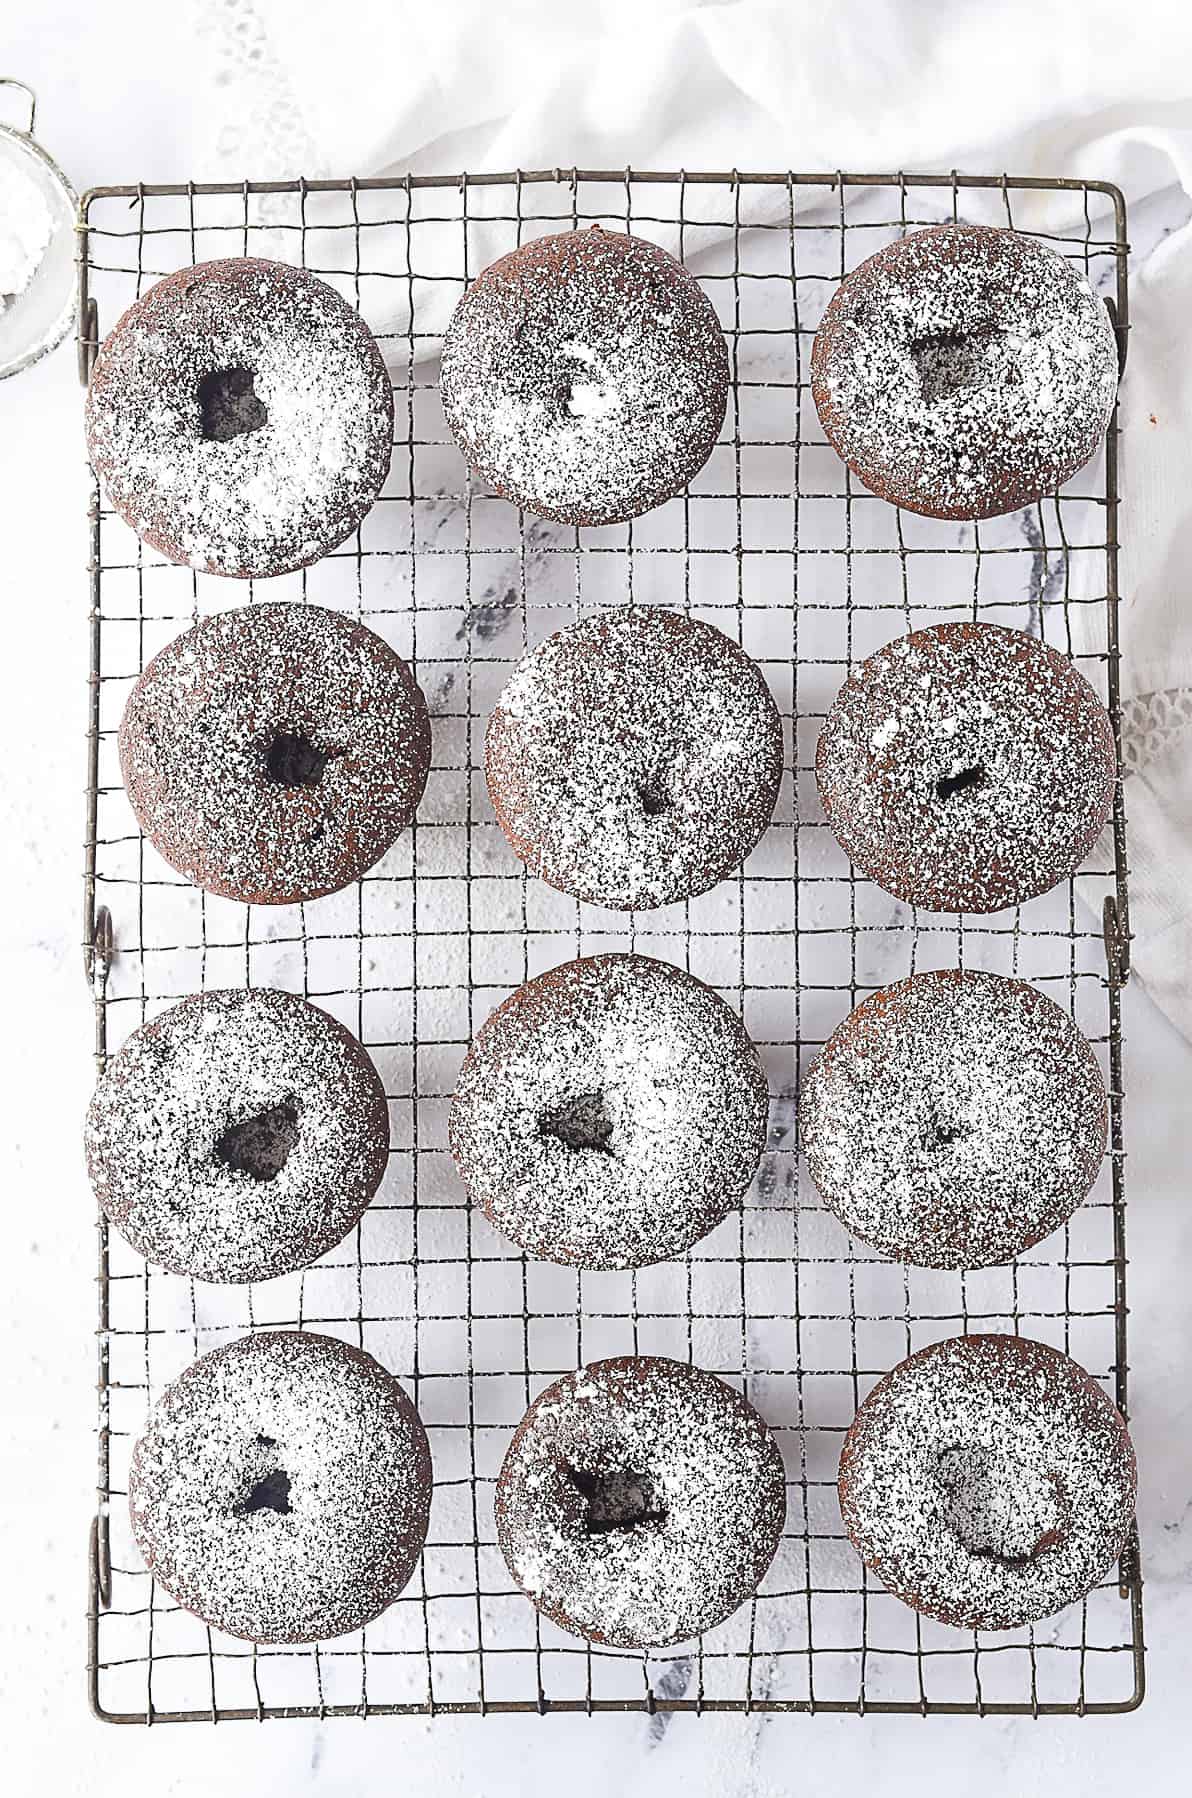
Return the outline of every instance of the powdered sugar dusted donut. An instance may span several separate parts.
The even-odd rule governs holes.
[[[227,1634],[262,1643],[306,1643],[361,1629],[396,1599],[409,1579],[426,1539],[431,1495],[431,1463],[425,1429],[399,1382],[368,1355],[335,1339],[307,1332],[267,1332],[239,1339],[195,1361],[160,1397],[133,1452],[128,1485],[132,1532],[152,1575],[178,1603]]]
[[[1050,1346],[1013,1336],[977,1335],[931,1344],[901,1363],[871,1391],[846,1436],[839,1469],[839,1498],[845,1527],[866,1564],[902,1601],[943,1622],[970,1629],[1012,1629],[1031,1623],[1085,1597],[1121,1553],[1131,1532],[1136,1488],[1135,1457],[1124,1422],[1098,1384],[1072,1360]]]
[[[1062,1225],[1085,1197],[1102,1163],[1107,1131],[1105,1087],[1095,1053],[1066,1012],[1045,995],[1022,982],[979,971],[925,972],[881,990],[858,1006],[832,1035],[806,1078],[800,1104],[801,1141],[812,1176],[830,1208],[850,1231],[894,1259],[939,1268],[976,1268],[1005,1263]]]
[[[616,909],[651,908],[702,893],[738,865],[757,843],[772,816],[783,770],[783,725],[759,668],[733,641],[711,626],[666,609],[626,607],[586,617],[541,643],[515,670],[490,719],[486,741],[486,772],[492,805],[512,847],[533,873],[567,894]]]
[[[149,663],[128,700],[119,732],[120,760],[128,796],[142,828],[170,864],[206,890],[250,903],[290,904],[338,890],[367,872],[409,824],[423,792],[430,761],[430,727],[425,701],[406,663],[368,628],[335,612],[289,603],[248,607],[209,617],[173,641]]]
[[[357,1222],[382,1181],[390,1133],[385,1092],[370,1059],[351,1033],[329,1015],[288,992],[261,989],[211,992],[190,997],[136,1031],[102,1074],[87,1116],[87,1164],[98,1201],[117,1229],[149,1261],[201,1280],[236,1282],[267,1279],[307,1265],[344,1238]]]
[[[707,1632],[753,1596],[773,1559],[785,1520],[785,1478],[781,1453],[762,1418],[736,1391],[708,1373],[661,1357],[625,1357],[595,1363],[552,1384],[535,1400],[513,1437],[497,1481],[495,1503],[498,1540],[512,1576],[540,1610],[564,1629],[600,1643],[629,1648],[664,1646]]]
[[[843,849],[862,872],[899,898],[931,910],[988,913],[1044,893],[1076,868],[1093,846],[1112,809],[1116,764],[1112,725],[1092,686],[1065,657],[1033,637],[984,623],[958,622],[933,626],[890,643],[852,671],[832,705],[819,739],[815,769],[826,816]]]
[[[1012,231],[947,224],[916,232],[876,253],[848,276],[826,310],[812,349],[812,389],[828,440],[866,487],[897,505],[941,518],[975,519],[1010,512],[1052,493],[1095,454],[1112,415],[1118,380],[1117,349],[1109,314],[1084,275],[1052,249]]]
[[[606,524],[634,517],[677,494],[706,462],[724,421],[729,375],[727,350],[713,307],[691,275],[667,253],[649,241],[593,228],[539,238],[495,262],[467,289],[451,320],[442,349],[441,392],[445,414],[469,466],[506,498],[538,515],[574,524]]]
[[[168,558],[214,574],[244,577],[277,575],[312,562],[348,537],[374,502],[390,467],[393,420],[392,392],[380,352],[362,319],[330,286],[298,268],[252,258],[232,258],[186,268],[157,283],[122,316],[101,349],[90,379],[87,407],[88,454],[110,502],[138,534]]]
[[[449,1125],[452,1150],[469,1191],[497,1228],[535,1256],[590,1268],[639,1267],[678,1255],[722,1221],[744,1192],[756,1169],[766,1138],[768,1099],[764,1070],[737,1014],[712,990],[674,966],[638,955],[611,954],[569,962],[522,986],[491,1015],[472,1043],[459,1077]]]

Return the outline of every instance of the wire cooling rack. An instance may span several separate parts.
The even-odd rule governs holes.
[[[141,1022],[199,988],[271,983],[304,993],[354,1029],[378,1064],[390,1099],[393,1144],[387,1181],[353,1236],[305,1273],[248,1288],[202,1286],[148,1267],[99,1221],[99,1469],[90,1568],[88,1687],[96,1714],[117,1723],[445,1711],[736,1710],[1081,1713],[1130,1710],[1144,1692],[1138,1549],[1087,1601],[1030,1630],[972,1636],[917,1617],[867,1576],[843,1534],[833,1485],[842,1434],[873,1381],[915,1347],[969,1328],[1024,1332],[1070,1351],[1127,1407],[1119,991],[1129,968],[1121,791],[1102,862],[1020,909],[980,919],[918,915],[854,874],[822,821],[811,768],[820,722],[848,667],[894,635],[946,617],[982,616],[1031,629],[1075,657],[1118,717],[1116,438],[1061,498],[976,527],[914,518],[859,490],[824,442],[807,389],[810,337],[842,273],[905,230],[950,215],[1040,230],[1062,211],[1069,226],[1045,236],[1107,296],[1125,353],[1127,244],[1122,196],[1105,184],[948,177],[553,172],[525,175],[94,189],[79,209],[80,373],[86,381],[100,334],[155,277],[211,256],[256,252],[306,264],[359,306],[379,337],[394,381],[397,426],[390,480],[356,537],[312,569],[255,588],[167,565],[138,542],[93,489],[85,939],[100,1065]],[[446,1149],[446,1110],[469,1035],[514,985],[572,955],[630,946],[678,962],[725,992],[762,1048],[774,1092],[771,1143],[745,1205],[681,1261],[632,1273],[574,1273],[524,1258],[468,1206]],[[155,1588],[130,1539],[125,1498],[128,1454],[152,1400],[198,1354],[251,1329],[282,1324],[324,1330],[365,1347],[407,1383],[429,1430],[437,1478],[428,1547],[410,1589],[368,1630],[315,1648],[256,1648],[209,1631]],[[341,607],[411,657],[434,716],[434,765],[417,824],[364,880],[345,892],[298,908],[246,908],[204,895],[177,878],[139,834],[120,783],[114,736],[125,697],[148,656],[200,616],[266,595]],[[902,1268],[872,1255],[824,1210],[798,1159],[794,1127],[798,1070],[861,996],[916,968],[960,964],[1020,974],[1065,1003],[1101,1054],[1112,1100],[1111,1146],[1100,1181],[1068,1226],[1009,1267],[964,1274]],[[515,660],[578,613],[625,600],[684,607],[729,631],[760,661],[787,723],[790,768],[771,828],[742,871],[691,903],[627,917],[570,901],[525,878],[492,818],[481,775],[484,722]],[[717,307],[731,351],[733,390],[723,437],[689,492],[630,525],[575,532],[526,516],[468,481],[437,402],[436,357],[443,326],[468,277],[519,240],[595,221],[655,238],[689,261]],[[688,1357],[744,1389],[773,1426],[787,1462],[789,1514],[779,1553],[756,1599],[700,1641],[646,1657],[590,1647],[545,1622],[513,1587],[494,1541],[492,1485],[511,1431],[544,1383],[588,1359],[632,1350]]]

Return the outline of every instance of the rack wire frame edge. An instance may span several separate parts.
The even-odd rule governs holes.
[[[1129,1606],[1133,1689],[1123,1700],[1078,1702],[920,1701],[810,1699],[667,1697],[647,1688],[640,1697],[567,1699],[448,1701],[336,1704],[111,1711],[100,1700],[99,1619],[111,1596],[112,1573],[107,1513],[102,1502],[88,1529],[87,1697],[96,1719],[117,1725],[415,1715],[674,1713],[1034,1716],[1122,1715],[1140,1707],[1146,1691],[1141,1562],[1136,1528],[1119,1564],[1119,1594]],[[633,184],[836,189],[860,189],[921,187],[951,190],[954,219],[960,190],[1070,192],[1103,196],[1113,208],[1115,291],[1110,307],[1122,371],[1126,363],[1129,327],[1127,208],[1123,192],[1113,183],[1071,178],[901,171],[891,174],[730,171],[583,170],[554,167],[546,170],[252,182],[95,185],[80,196],[76,228],[78,284],[77,356],[80,381],[86,388],[101,340],[97,305],[89,290],[90,208],[100,200],[244,195],[265,195],[440,190],[543,184]],[[1113,892],[1104,898],[1102,921],[1106,968],[1114,1291],[1115,1399],[1122,1416],[1128,1416],[1128,1374],[1121,994],[1130,972],[1128,868],[1121,770],[1118,413],[1115,405],[1105,447],[1106,682],[1119,771],[1113,804]],[[111,913],[97,902],[97,871],[102,633],[99,493],[95,482],[89,510],[89,656],[83,916],[84,969],[94,1003],[93,1057],[98,1075],[107,1061],[107,981],[115,949]],[[110,1483],[110,1447],[104,1408],[109,1379],[109,1244],[107,1220],[97,1213],[97,1295],[98,1491],[106,1494]]]

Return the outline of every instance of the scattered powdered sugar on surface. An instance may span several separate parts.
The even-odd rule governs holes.
[[[393,1601],[407,1583],[426,1537],[432,1473],[425,1430],[400,1384],[368,1355],[330,1338],[301,1331],[244,1337],[197,1360],[160,1398],[134,1451],[130,1473],[130,1516],[136,1541],[155,1577],[182,1605],[230,1634],[261,1642],[298,1642],[322,1639],[360,1628]]]
[[[1065,657],[1032,637],[996,626],[968,622],[938,625],[894,641],[853,670],[836,697],[819,739],[816,767],[821,798],[832,829],[853,863],[888,892],[929,910],[991,912],[1048,890],[1080,864],[1111,812],[1116,761],[1110,719],[1089,683]]]
[[[338,890],[375,864],[409,822],[422,795],[430,758],[430,727],[424,700],[407,666],[379,637],[355,621],[313,606],[286,603],[254,606],[210,616],[175,640],[152,660],[131,694],[120,729],[120,757],[126,788],[141,825],[170,863],[203,888],[256,903],[287,903]],[[307,741],[322,759],[318,774],[297,780],[270,761],[279,742]]]
[[[53,237],[53,217],[36,182],[20,168],[0,162],[0,315],[12,300],[26,291],[32,283]]]
[[[307,1265],[344,1237],[360,1217],[384,1175],[390,1131],[384,1089],[364,1050],[340,1023],[292,994],[261,988],[192,996],[134,1033],[102,1075],[89,1110],[86,1134],[88,1164],[97,1198],[115,1225],[147,1260],[200,1279],[237,1282],[266,1279]],[[220,1151],[226,1132],[279,1109],[292,1130],[292,1143],[278,1172],[261,1178]]]
[[[897,1596],[930,1615],[965,1628],[1009,1629],[1036,1621],[1080,1599],[1095,1585],[1126,1544],[1134,1511],[1136,1467],[1126,1428],[1110,1400],[1078,1365],[1051,1347],[1018,1337],[975,1335],[933,1344],[899,1365],[877,1385],[861,1407],[845,1441],[838,1487],[845,1525],[864,1560]]]
[[[564,893],[618,909],[649,908],[704,892],[744,859],[757,843],[773,812],[783,768],[783,724],[758,666],[722,632],[677,612],[647,607],[613,609],[581,620],[540,644],[512,674],[488,725],[485,767],[494,809],[512,845],[533,872]]]
[[[444,342],[440,386],[445,413],[470,466],[507,498],[540,515],[576,524],[604,524],[639,515],[680,491],[706,461],[724,420],[729,376],[727,350],[712,304],[686,270],[656,244],[595,228],[538,239],[494,264],[471,285],[454,314]]]
[[[1065,1011],[1027,984],[980,971],[925,972],[886,988],[865,1001],[836,1029],[805,1081],[800,1106],[801,1141],[812,1176],[828,1204],[850,1231],[891,1257],[930,1267],[973,1268],[1005,1263],[1062,1224],[1083,1199],[1097,1174],[1106,1143],[1106,1094],[1096,1055]]]
[[[917,232],[877,253],[847,277],[825,314],[812,353],[813,392],[825,433],[865,484],[902,506],[942,516],[973,518],[1011,511],[1053,491],[1095,453],[1110,419],[1118,382],[1117,348],[1107,309],[1081,274],[1061,255],[1032,239],[990,228],[946,225]]]
[[[498,1539],[513,1577],[539,1607],[567,1630],[611,1645],[636,1648],[681,1642],[714,1627],[753,1594],[773,1559],[785,1517],[785,1478],[781,1453],[761,1417],[737,1393],[710,1374],[661,1357],[627,1357],[593,1364],[552,1384],[532,1405],[508,1449],[495,1492]]]
[[[566,963],[517,990],[485,1023],[464,1062],[450,1116],[451,1144],[469,1191],[499,1229],[535,1255],[592,1268],[640,1267],[681,1254],[722,1219],[750,1183],[765,1143],[769,1099],[761,1061],[736,1013],[713,991],[679,968],[639,955],[606,955]]]
[[[86,408],[90,457],[111,503],[130,525],[169,558],[221,575],[268,576],[305,565],[344,541],[373,503],[389,469],[393,415],[391,387],[379,351],[361,318],[331,287],[296,267],[246,258],[202,264],[162,280],[125,314],[103,345],[92,375]],[[266,420],[258,427],[217,439],[205,437],[199,387],[206,379],[246,370]]]

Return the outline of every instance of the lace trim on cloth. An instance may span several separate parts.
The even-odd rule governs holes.
[[[299,176],[324,177],[330,172],[309,132],[283,66],[274,53],[266,29],[251,0],[190,0],[196,36],[210,61],[210,91],[213,95],[211,152],[221,179],[242,180],[247,172],[254,179],[292,179]],[[292,216],[292,202],[285,196],[261,196],[259,216],[267,220]]]
[[[1185,741],[1192,747],[1192,688],[1180,687],[1136,695],[1122,703],[1122,753],[1123,773],[1126,777],[1139,772],[1159,757]]]

